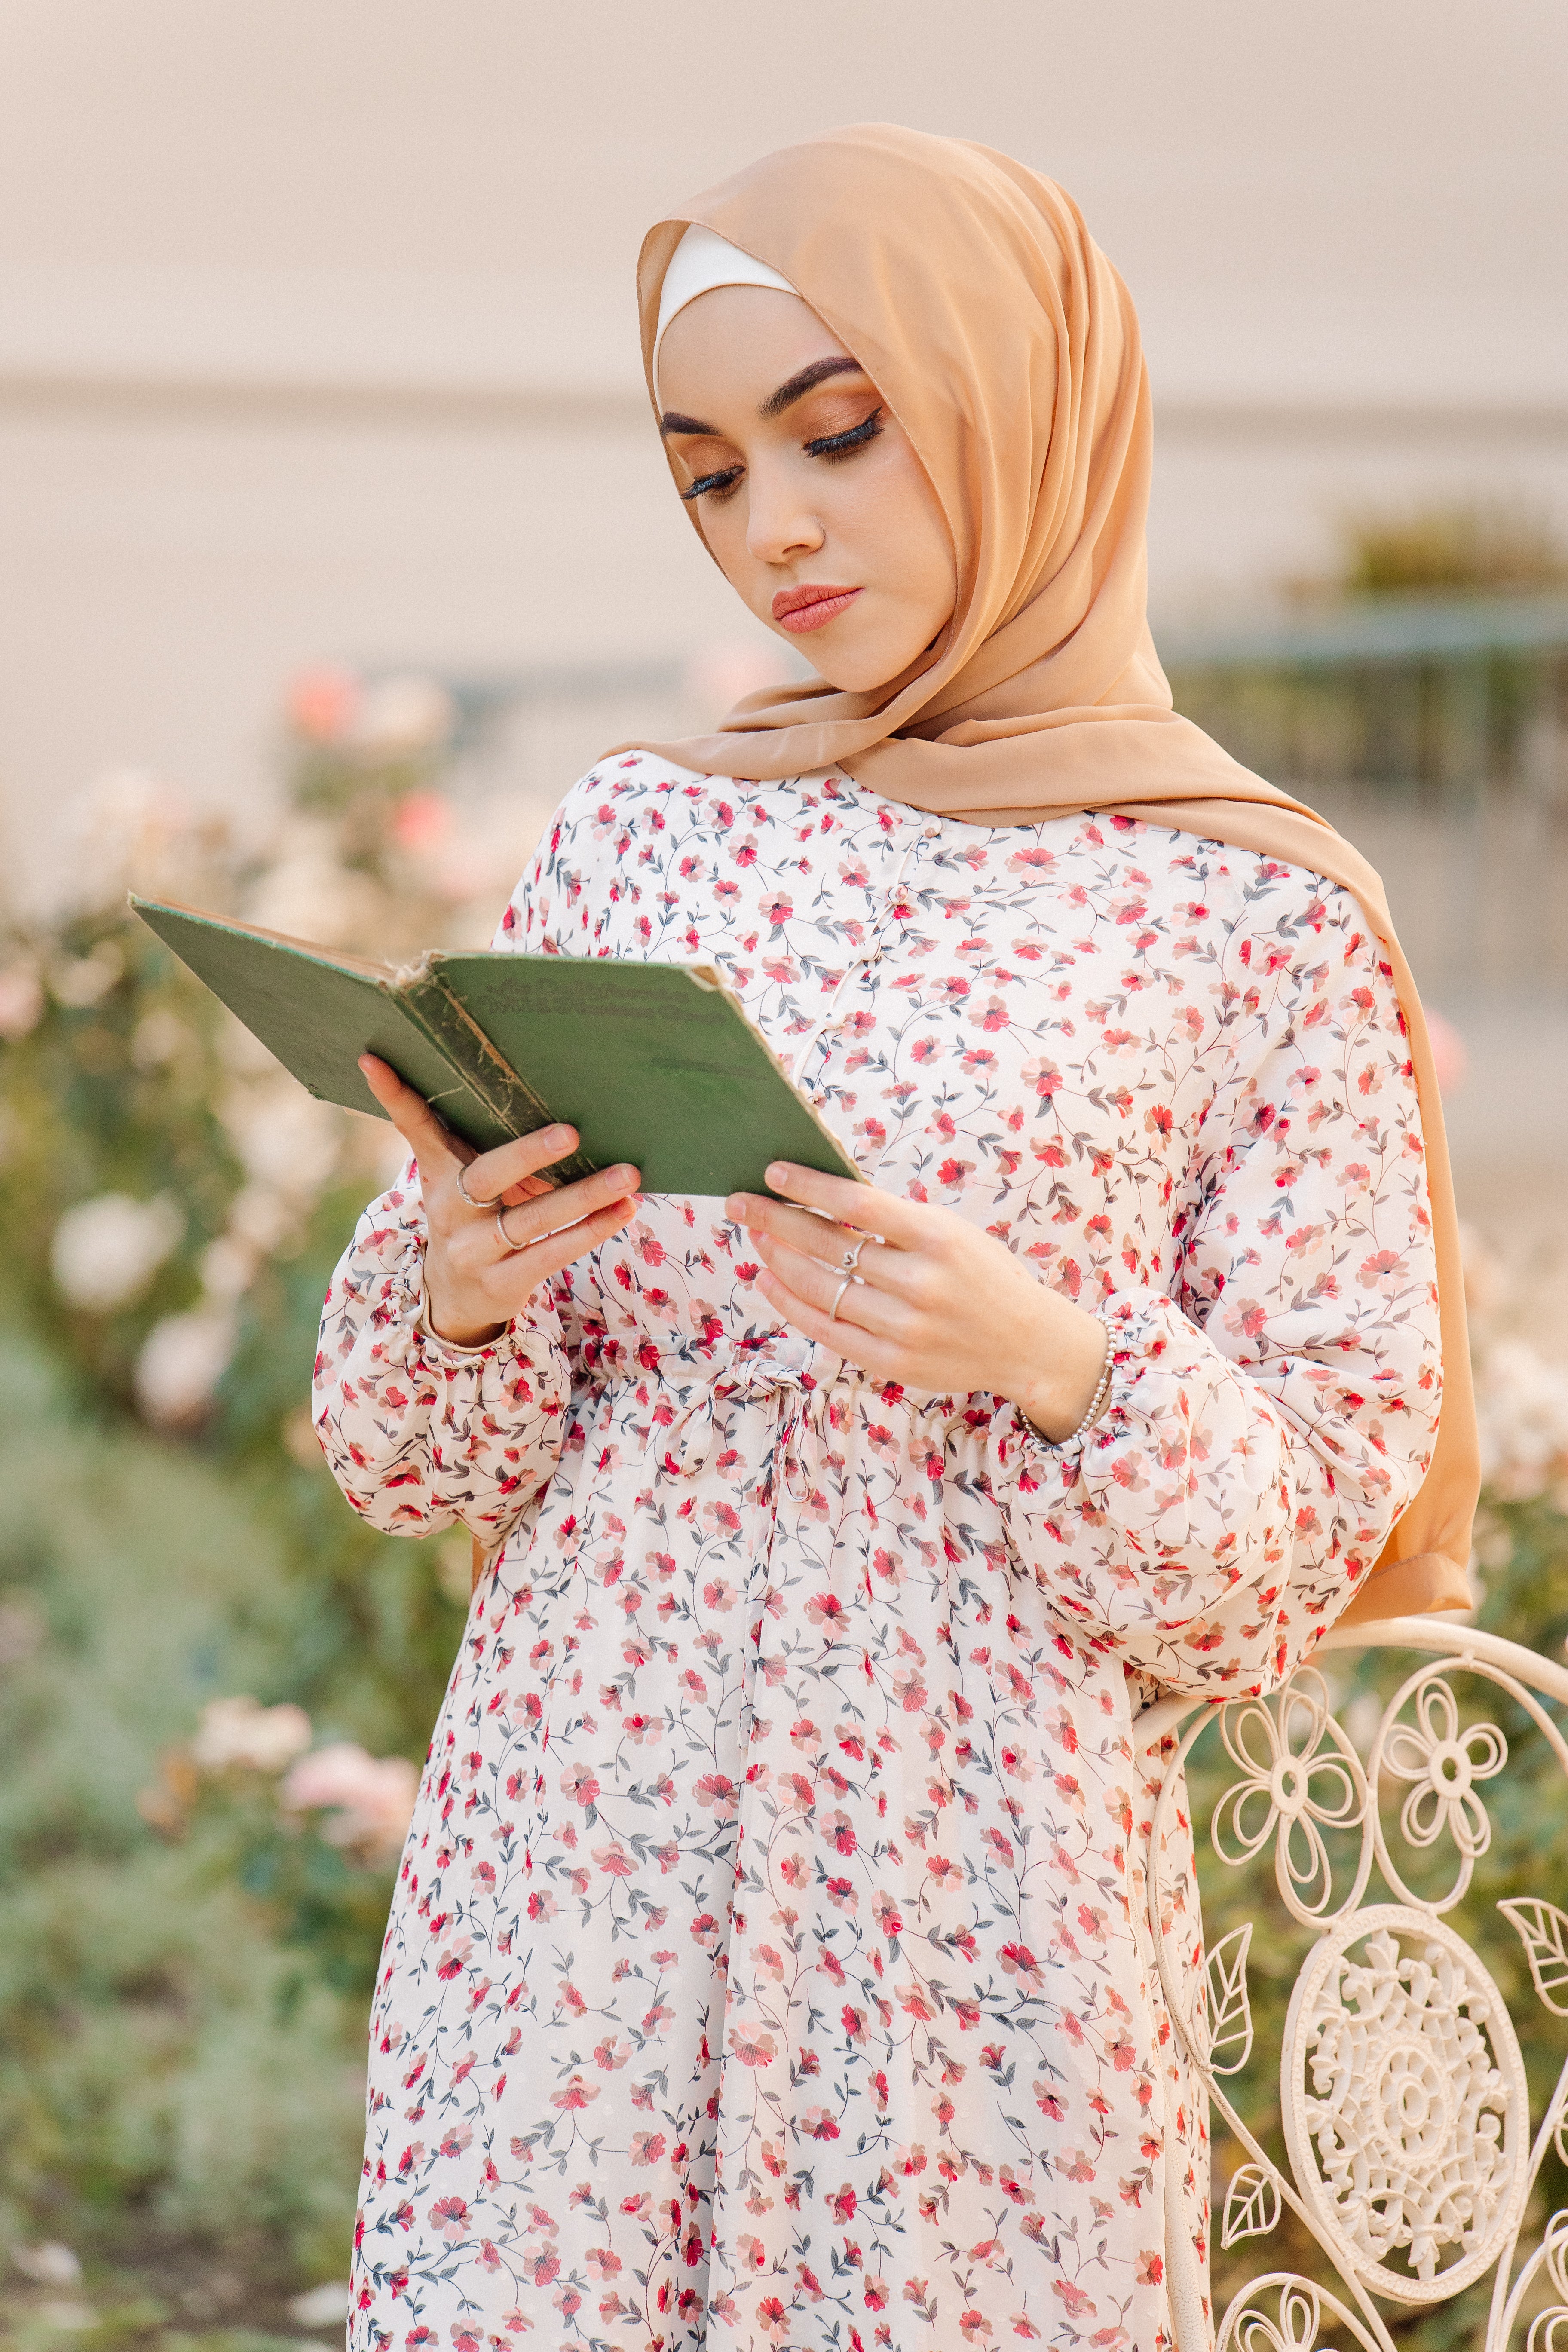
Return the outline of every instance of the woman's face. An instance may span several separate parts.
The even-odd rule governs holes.
[[[839,689],[873,692],[907,670],[942,631],[955,607],[956,571],[952,541],[934,491],[901,425],[883,403],[875,384],[803,299],[777,289],[737,287],[712,289],[680,310],[666,331],[658,357],[663,427],[685,499],[694,505],[707,543],[731,584],[758,618],[804,652],[823,678]]]

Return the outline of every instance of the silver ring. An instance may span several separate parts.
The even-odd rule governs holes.
[[[840,1271],[846,1274],[853,1274],[857,1267],[859,1256],[866,1244],[866,1237],[862,1236],[850,1250],[846,1251],[840,1262]]]
[[[509,1255],[516,1254],[528,1245],[513,1244],[506,1231],[504,1222],[506,1211],[501,1199],[498,1198],[492,1202],[495,1209],[497,1228],[504,1248]],[[491,1202],[485,1202],[483,1206],[491,1206]]]
[[[830,1323],[837,1319],[839,1307],[845,1294],[856,1280],[856,1276],[852,1273],[846,1275],[837,1289],[827,1318]]]
[[[481,1212],[496,1204],[493,1199],[477,1200],[469,1193],[466,1181],[467,1163],[459,1165],[456,1180],[456,1187],[466,1205],[476,1212]]]

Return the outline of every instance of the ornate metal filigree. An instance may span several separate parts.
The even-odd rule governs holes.
[[[1281,2074],[1285,2132],[1296,2182],[1327,2238],[1374,2294],[1405,2304],[1446,2299],[1491,2266],[1518,2220],[1528,2179],[1528,2103],[1522,2061],[1501,1994],[1468,1947],[1446,1925],[1403,1906],[1375,1906],[1344,1918],[1319,1943],[1298,1979],[1284,2038]],[[1389,2266],[1394,2253],[1406,2256],[1407,2271]]]
[[[1354,1748],[1333,1717],[1321,1675],[1310,1668],[1300,1671],[1272,1706],[1258,1700],[1226,1706],[1221,1720],[1222,1738],[1243,1776],[1221,1798],[1213,1817],[1210,1834],[1216,1855],[1234,1866],[1251,1858],[1274,1838],[1277,1885],[1292,1916],[1308,1925],[1330,1916],[1334,1879],[1322,1830],[1363,1828],[1369,1811],[1367,1782]],[[1354,1884],[1338,1909],[1352,1907],[1364,1891],[1372,1862],[1372,1842],[1363,1834]]]
[[[1507,1743],[1497,1726],[1481,1722],[1461,1729],[1458,1704],[1442,1668],[1429,1667],[1409,1679],[1385,1710],[1369,1761],[1368,1775],[1375,1786],[1381,1772],[1410,1786],[1399,1816],[1400,1834],[1413,1851],[1429,1850],[1447,1835],[1458,1855],[1455,1877],[1443,1895],[1416,1895],[1408,1888],[1391,1858],[1380,1815],[1375,1822],[1379,1865],[1400,1898],[1441,1913],[1453,1907],[1468,1889],[1476,1860],[1489,1849],[1491,1822],[1475,1785],[1500,1773],[1507,1761]],[[1413,1704],[1415,1720],[1409,1724],[1397,1719],[1406,1706]]]
[[[1544,2006],[1559,2016],[1568,2016],[1568,1915],[1543,1899],[1521,1899],[1500,1902],[1499,1910],[1511,1923],[1524,1945],[1536,1990]]]
[[[1309,2281],[1289,2273],[1272,2273],[1253,2281],[1230,2302],[1215,2352],[1318,2352],[1324,2310],[1367,2352],[1372,2352],[1376,2340],[1335,2297]],[[1278,2290],[1273,2315],[1259,2307],[1260,2298]]]
[[[1253,1923],[1247,1922],[1226,1936],[1208,1952],[1203,1975],[1198,1980],[1190,2032],[1212,2073],[1221,2076],[1237,2073],[1245,2066],[1253,2046],[1253,2030],[1247,1972]]]
[[[1162,1984],[1185,2058],[1242,2148],[1219,2217],[1225,2247],[1270,2234],[1288,2207],[1339,2270],[1349,2305],[1294,2273],[1269,2272],[1231,2297],[1216,2352],[1318,2352],[1324,2325],[1340,2347],[1394,2352],[1377,2298],[1410,2308],[1443,2301],[1495,2271],[1484,2352],[1507,2352],[1548,2285],[1555,2300],[1531,2315],[1522,2352],[1568,2352],[1568,2213],[1554,2216],[1536,2249],[1521,2261],[1519,2232],[1542,2158],[1553,2143],[1568,2163],[1568,2061],[1531,2141],[1528,2090],[1516,2035],[1497,1983],[1446,1915],[1464,1895],[1492,1834],[1482,1788],[1507,1769],[1509,1747],[1496,1723],[1465,1721],[1449,1677],[1458,1671],[1491,1683],[1531,1719],[1568,1779],[1568,1741],[1536,1694],[1568,1706],[1568,1671],[1493,1636],[1416,1620],[1329,1635],[1329,1648],[1400,1645],[1431,1653],[1381,1712],[1365,1761],[1334,1717],[1322,1675],[1305,1668],[1271,1698],[1237,1701],[1189,1725],[1165,1759],[1156,1817],[1149,1916]],[[1229,1931],[1194,1970],[1192,1951],[1171,1935],[1161,1872],[1183,1870],[1184,1759],[1205,1723],[1214,1720],[1238,1776],[1214,1808],[1213,1852],[1232,1867],[1272,1852],[1276,1884],[1288,1912],[1315,1937],[1298,1976],[1281,2047],[1281,2106],[1289,2163],[1283,2170],[1237,2112],[1225,2080],[1247,2064],[1254,2031],[1247,1981],[1251,1924]],[[1539,1998],[1556,2017],[1568,2019],[1568,1909],[1522,1895],[1499,1906],[1522,1941]],[[1210,2338],[1196,2272],[1174,2295],[1177,2247],[1171,2252],[1179,2352],[1203,2352]],[[1412,1890],[1390,1853],[1390,1837],[1415,1856],[1451,1850],[1455,1867],[1437,1864],[1442,1891]],[[1152,1751],[1193,1708],[1171,1700],[1151,1724]],[[1364,1904],[1374,1864],[1396,1900]]]

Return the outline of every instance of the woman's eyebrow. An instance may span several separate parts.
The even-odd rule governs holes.
[[[783,383],[761,404],[759,415],[764,421],[772,421],[819,383],[844,373],[864,373],[860,362],[847,353],[812,362]],[[676,434],[719,437],[719,429],[706,421],[671,410],[661,416],[660,430],[663,436]]]
[[[863,373],[860,362],[847,353],[823,359],[808,364],[787,380],[762,404],[758,414],[765,422],[775,418],[820,383],[843,373]]]

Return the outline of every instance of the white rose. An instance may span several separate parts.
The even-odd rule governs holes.
[[[16,961],[0,971],[0,1036],[15,1042],[27,1035],[36,1026],[44,1010],[44,991],[36,967],[28,961]]]
[[[211,1771],[241,1766],[266,1772],[281,1772],[306,1750],[313,1735],[310,1719],[301,1708],[286,1703],[265,1708],[253,1696],[241,1695],[213,1701],[203,1708],[200,1727],[191,1744],[192,1758],[201,1769]]]
[[[317,1195],[336,1170],[345,1124],[334,1108],[315,1099],[292,1079],[283,1076],[277,1080],[232,1085],[220,1106],[220,1115],[253,1184],[275,1187],[291,1201],[308,1201]]]
[[[331,1843],[374,1853],[393,1853],[400,1850],[409,1826],[419,1781],[418,1768],[402,1757],[374,1759],[356,1743],[337,1741],[301,1758],[291,1769],[279,1794],[285,1810],[295,1811],[331,1809],[321,1834]]]
[[[163,1318],[148,1335],[138,1358],[133,1377],[137,1400],[143,1415],[157,1426],[176,1427],[197,1421],[205,1411],[233,1353],[236,1328],[231,1312],[209,1307]]]
[[[75,1205],[65,1213],[56,1226],[51,1244],[51,1269],[56,1285],[71,1305],[89,1311],[108,1312],[137,1297],[178,1243],[184,1229],[183,1213],[171,1196],[162,1195],[150,1202],[139,1202],[122,1192],[109,1192]]]

